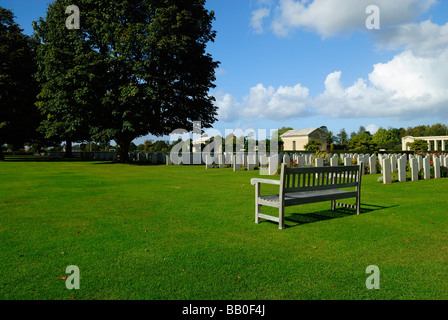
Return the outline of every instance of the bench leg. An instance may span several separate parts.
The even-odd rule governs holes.
[[[331,200],[331,210],[334,211],[336,207],[336,201],[335,200]]]
[[[257,183],[255,185],[255,223],[257,223],[257,225],[260,221],[259,219],[260,209],[261,205],[258,204],[258,199],[260,195],[260,185],[261,184]]]
[[[255,206],[255,223],[258,223],[256,224],[260,223],[260,221],[259,217],[261,205],[259,205],[256,201]]]
[[[360,213],[360,197],[357,197],[356,200],[356,212],[358,216]]]
[[[279,211],[279,229],[285,229],[284,216],[284,206],[280,206]]]

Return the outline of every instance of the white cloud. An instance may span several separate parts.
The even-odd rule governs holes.
[[[419,23],[413,23],[401,25],[395,28],[379,33],[376,39],[377,47],[381,49],[392,50],[410,50],[414,55],[423,56],[430,56],[437,52],[439,52],[448,46],[448,23],[442,26],[435,24],[430,21],[426,21]]]
[[[243,117],[247,119],[257,119],[284,120],[292,117],[307,116],[309,112],[307,107],[310,103],[309,90],[299,84],[292,87],[288,86],[281,86],[277,89],[271,86],[266,88],[263,84],[259,84],[251,88],[248,95],[244,97],[242,103],[237,102],[235,98],[229,94],[219,94],[215,95],[216,105],[219,109],[218,114],[218,119],[224,121],[233,121]]]
[[[252,16],[250,24],[252,28],[253,28],[255,33],[263,33],[263,20],[270,15],[270,9],[266,8],[262,8],[256,10],[252,12]]]
[[[276,90],[271,86],[266,88],[261,84],[258,85],[250,89],[250,93],[249,96],[245,97],[245,106],[243,113],[246,117],[279,120],[287,119],[293,117],[305,116],[308,113],[307,106],[310,101],[309,98],[309,89],[301,86],[301,84],[298,84],[293,87],[281,86]]]
[[[372,135],[376,133],[379,129],[379,127],[375,124],[370,124],[366,126],[366,131],[370,132]]]
[[[322,36],[326,37],[344,33],[350,33],[357,30],[366,30],[365,23],[368,16],[365,9],[370,5],[375,5],[379,7],[381,20],[381,28],[387,28],[393,26],[411,22],[417,17],[428,10],[438,1],[434,0],[402,0],[398,1],[384,0],[313,0],[279,0],[278,4],[275,8],[275,16],[272,22],[272,28],[275,34],[282,36],[288,35],[292,31],[296,29],[307,29],[316,32]]]
[[[425,57],[417,56],[408,50],[396,55],[391,61],[374,65],[373,70],[368,76],[368,80],[358,79],[352,86],[344,88],[341,81],[341,72],[335,72],[328,75],[325,84],[325,91],[313,100],[317,113],[329,115],[335,118],[369,118],[384,117],[404,119],[415,119],[426,116],[443,115],[447,114],[448,98],[448,89],[446,85],[448,81],[448,47],[442,52],[431,57]]]
[[[309,89],[299,84],[294,86],[266,87],[261,83],[249,89],[249,93],[239,102],[230,94],[218,95],[216,104],[219,108],[218,120],[231,121],[244,118],[252,120],[257,119],[282,120],[301,117],[306,117],[318,114],[342,119],[369,118],[385,118],[407,120],[436,116],[443,117],[448,115],[448,52],[448,48],[431,56],[417,56],[411,50],[407,50],[397,55],[387,63],[378,63],[373,66],[373,70],[365,79],[361,78],[348,87],[344,87],[341,80],[342,72],[338,71],[329,74],[325,81],[325,91],[313,98],[309,94]]]
[[[241,106],[232,95],[227,93],[226,94],[218,93],[214,95],[215,99],[216,99],[215,104],[218,108],[218,114],[217,116],[218,120],[230,122],[236,120],[240,118],[239,110],[241,109]]]
[[[403,120],[418,119],[422,117],[448,117],[448,37],[448,24],[438,25],[430,21],[413,24],[412,20],[428,10],[435,4],[437,0],[403,0],[399,1],[379,0],[280,0],[273,6],[272,29],[278,35],[288,35],[292,30],[305,28],[316,32],[324,37],[365,29],[366,7],[370,5],[377,5],[381,11],[381,32],[376,33],[376,44],[378,49],[389,50],[403,50],[389,61],[373,65],[371,73],[355,81],[351,86],[345,87],[341,81],[342,71],[331,72],[325,80],[325,91],[313,98],[309,96],[309,89],[299,84],[292,87],[283,85],[277,89],[260,84],[251,88],[248,95],[244,97],[242,103],[238,103],[230,96],[227,101],[220,101],[223,107],[222,118],[231,119],[237,118],[282,120],[313,115],[324,115],[336,118],[379,118],[383,117]],[[270,16],[270,11],[253,11],[252,26],[256,32],[263,30],[263,21]],[[369,131],[377,131],[376,125],[372,124]]]

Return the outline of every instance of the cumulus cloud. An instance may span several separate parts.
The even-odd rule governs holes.
[[[296,29],[309,29],[324,37],[365,29],[366,9],[369,5],[377,5],[381,11],[381,32],[375,33],[375,43],[379,50],[402,50],[389,61],[373,65],[371,73],[359,79],[349,86],[345,87],[341,80],[344,71],[336,71],[329,73],[325,80],[325,88],[323,92],[314,97],[310,97],[308,88],[299,84],[294,86],[266,87],[262,84],[252,87],[240,103],[230,95],[225,95],[216,101],[220,108],[220,118],[229,121],[237,118],[282,120],[315,115],[323,115],[335,118],[376,118],[385,117],[393,119],[408,120],[429,116],[448,117],[448,28],[448,24],[438,25],[430,21],[414,23],[414,19],[431,8],[437,0],[403,0],[399,1],[379,0],[279,0],[275,5],[271,3],[273,10],[261,9],[253,11],[251,24],[255,32],[263,32],[263,21],[270,17],[273,31],[278,35],[286,35]],[[372,124],[369,129],[376,131],[377,127]]]
[[[444,49],[430,56],[420,56],[415,54],[410,50],[406,50],[396,56],[388,62],[375,64],[371,73],[365,78],[360,78],[350,86],[345,87],[341,81],[342,71],[331,72],[325,79],[325,90],[314,98],[309,95],[309,89],[299,84],[294,86],[266,87],[261,83],[249,89],[249,94],[243,98],[241,103],[229,94],[218,96],[216,103],[219,108],[218,120],[231,121],[243,118],[254,120],[259,119],[281,120],[316,115],[323,115],[335,118],[375,118],[384,117],[392,119],[409,120],[429,116],[448,116],[448,110],[448,46]]]
[[[283,120],[293,117],[306,116],[309,114],[308,106],[310,103],[309,89],[299,84],[292,86],[281,86],[277,89],[271,86],[266,87],[261,83],[249,89],[249,94],[244,97],[242,103],[237,102],[235,98],[229,94],[219,94],[215,95],[216,105],[219,109],[218,114],[218,119],[224,121],[233,121],[240,118],[253,119],[260,119]]]
[[[221,121],[231,122],[240,118],[240,112],[241,106],[232,95],[227,93],[226,94],[220,93],[214,94],[215,100],[215,104],[218,108],[218,113],[217,118]]]
[[[398,26],[377,34],[376,43],[378,48],[384,50],[410,50],[415,56],[430,56],[439,53],[447,47],[448,47],[448,23],[442,26],[436,24],[428,20],[420,23],[411,23]]]
[[[436,4],[437,0],[402,0],[398,1],[382,0],[316,0],[312,1],[308,0],[280,0],[274,9],[275,13],[272,22],[272,28],[275,34],[281,36],[285,36],[296,29],[305,29],[313,31],[324,37],[332,36],[337,34],[350,33],[357,30],[366,30],[365,23],[367,18],[366,9],[369,5],[375,5],[380,8],[381,18],[381,27],[387,28],[393,26],[411,22],[417,17],[430,9],[432,5]]]
[[[446,114],[448,102],[448,89],[446,85],[448,81],[448,47],[438,54],[430,57],[415,56],[409,49],[395,56],[391,61],[374,65],[373,70],[368,76],[368,80],[359,78],[352,86],[344,88],[340,78],[342,74],[340,71],[329,74],[325,82],[325,91],[312,100],[317,113],[329,115],[334,118],[365,118],[384,117],[406,119],[414,119],[424,116]]]
[[[307,105],[309,102],[309,89],[298,84],[293,87],[287,86],[281,86],[276,90],[271,86],[266,88],[261,84],[258,85],[250,89],[250,95],[244,98],[245,102],[245,107],[243,111],[244,116],[252,118],[257,118],[277,120],[287,119],[293,117],[305,116],[308,112],[307,109]]]

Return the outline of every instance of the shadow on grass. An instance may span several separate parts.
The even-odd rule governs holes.
[[[329,209],[313,213],[293,213],[285,217],[285,227],[288,228],[295,227],[306,224],[335,219],[356,215],[356,211],[353,209],[338,207],[333,211]],[[364,214],[380,210],[387,209],[399,206],[400,205],[388,206],[381,206],[361,203],[361,210],[360,214]],[[266,220],[266,222],[276,224],[278,223]],[[287,225],[286,222],[290,222]]]
[[[77,157],[78,158],[66,158],[59,156],[5,156],[4,162],[78,162],[93,161],[91,160],[85,159]]]

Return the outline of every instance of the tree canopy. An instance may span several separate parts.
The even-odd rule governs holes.
[[[24,34],[23,31],[14,20],[13,11],[0,7],[0,146],[6,143],[23,146],[24,142],[32,142],[36,128],[41,119],[34,105],[37,88],[37,84],[34,77],[36,66],[35,54],[36,42],[30,37]],[[0,159],[3,159],[3,155],[0,149]]]
[[[42,43],[41,72],[53,71],[45,78],[41,78],[43,87],[40,96],[39,106],[54,123],[56,128],[65,128],[61,134],[71,133],[77,137],[86,133],[95,141],[115,140],[119,151],[119,159],[126,162],[130,143],[137,137],[152,134],[158,136],[168,134],[179,127],[191,131],[194,121],[200,121],[203,128],[209,127],[216,121],[217,109],[213,102],[214,98],[209,95],[209,89],[214,88],[215,70],[219,64],[206,51],[207,43],[214,41],[216,33],[212,30],[213,12],[205,9],[205,1],[161,0],[122,0],[100,1],[80,0],[76,1],[56,0],[49,7],[46,18],[36,23],[36,32]],[[80,10],[80,30],[70,30],[65,27],[65,8],[70,4],[76,4]],[[70,116],[60,118],[54,115],[57,106]],[[61,81],[63,85],[63,92],[58,95],[52,90]],[[67,133],[66,121],[72,122],[72,130]]]

